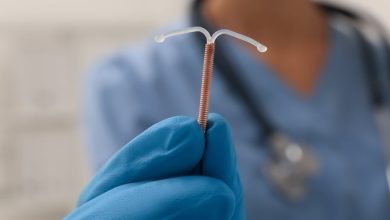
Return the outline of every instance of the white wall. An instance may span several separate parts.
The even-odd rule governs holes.
[[[141,39],[154,28],[174,18],[183,11],[188,1],[182,0],[166,0],[162,1],[144,0],[69,0],[65,1],[45,0],[0,0],[0,219],[58,219],[72,208],[79,192],[89,177],[80,126],[80,114],[83,73],[89,64],[102,54],[114,49],[127,42]],[[390,29],[390,18],[388,12],[390,8],[390,0],[347,0],[366,9],[380,18]]]
[[[186,2],[186,0],[167,0],[163,1],[147,0],[70,0],[65,1],[53,0],[36,0],[32,1],[24,0],[0,0],[0,21],[7,23],[17,23],[60,24],[82,25],[111,24],[117,23],[122,24],[132,23],[136,24],[140,22],[149,23],[157,23],[160,18],[163,21],[167,19],[176,16],[178,12]]]
[[[88,66],[100,56],[126,43],[141,39],[155,27],[176,17],[184,9],[185,1],[177,0],[154,1],[150,0],[137,1],[131,0],[69,0],[65,1],[43,0],[0,0],[0,219],[58,219],[73,208],[79,192],[88,179],[89,175],[81,129],[80,115],[83,74]]]
[[[387,30],[390,30],[390,1],[388,0],[330,0],[337,3],[347,4],[348,5],[352,5],[361,9],[368,12],[381,21],[387,28]]]

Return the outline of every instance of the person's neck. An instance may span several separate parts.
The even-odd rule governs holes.
[[[325,21],[322,11],[309,0],[244,0],[204,0],[202,7],[204,15],[214,26],[228,28],[259,40],[265,44],[279,45],[284,46],[296,43],[303,40],[306,41],[316,39],[317,35],[323,34],[323,24]]]
[[[268,52],[263,55],[258,54],[252,47],[247,47],[254,55],[268,64],[286,83],[300,94],[306,97],[311,95],[319,78],[320,72],[326,62],[326,57],[329,46],[327,18],[326,14],[310,0],[203,0],[202,7],[203,14],[210,24],[218,28],[226,28],[243,34],[253,38],[263,43],[270,48]]]

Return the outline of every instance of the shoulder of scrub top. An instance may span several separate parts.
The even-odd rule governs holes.
[[[194,54],[189,52],[193,51],[193,46],[194,42],[193,38],[189,35],[180,36],[169,39],[162,43],[158,43],[153,40],[154,36],[158,34],[165,33],[182,28],[187,27],[185,23],[181,22],[179,23],[175,23],[167,27],[159,29],[149,36],[144,40],[140,42],[133,42],[107,55],[102,56],[89,70],[88,79],[102,79],[102,83],[108,86],[113,83],[123,80],[128,80],[139,83],[151,83],[161,77],[166,77],[161,72],[167,72],[163,70],[170,68],[177,68],[177,64],[188,61],[185,58]],[[122,80],[117,80],[119,76]]]
[[[172,99],[177,98],[177,102],[185,104],[189,93],[188,91],[192,84],[197,88],[199,85],[194,82],[193,79],[200,79],[201,69],[202,71],[203,48],[199,47],[194,37],[196,33],[171,38],[162,43],[158,43],[154,41],[154,36],[160,34],[187,27],[189,26],[186,22],[178,22],[156,31],[143,41],[129,45],[101,58],[98,62],[89,69],[86,81],[87,87],[87,93],[92,93],[94,98],[93,102],[103,102],[107,108],[117,109],[122,107],[126,112],[126,108],[143,108],[138,111],[142,116],[154,121],[169,116],[167,112],[175,112],[170,110],[169,105]],[[91,102],[91,96],[89,94],[86,101]],[[165,108],[158,108],[162,106]]]
[[[350,43],[356,43],[360,49],[361,53],[369,53],[368,55],[372,57],[373,64],[378,72],[375,73],[378,78],[380,82],[379,86],[383,87],[382,90],[383,92],[390,91],[390,40],[385,28],[383,28],[379,21],[372,17],[367,17],[370,18],[363,23],[350,22],[352,21],[344,16],[335,15],[329,19],[330,21],[337,30],[346,35],[351,39]],[[368,47],[364,48],[362,43],[357,36],[356,31],[360,32],[361,35],[366,42]],[[368,64],[367,60],[364,61]]]

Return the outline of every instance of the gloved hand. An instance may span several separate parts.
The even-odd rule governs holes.
[[[139,220],[172,219],[244,219],[242,189],[236,168],[235,153],[229,127],[222,117],[216,114],[210,114],[206,136],[195,119],[188,117],[173,117],[160,122],[154,125],[128,143],[107,162],[87,186],[81,195],[76,209],[64,219],[135,219]]]

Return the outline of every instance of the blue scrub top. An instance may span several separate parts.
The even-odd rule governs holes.
[[[244,188],[247,219],[322,219],[326,220],[351,219],[390,219],[390,195],[385,175],[386,161],[383,144],[376,128],[367,81],[364,72],[361,47],[351,27],[339,19],[331,18],[329,24],[331,45],[326,62],[321,71],[321,76],[313,95],[308,98],[303,98],[285,84],[269,66],[255,58],[243,47],[232,40],[220,39],[217,46],[226,48],[230,59],[240,71],[240,76],[250,91],[257,105],[260,105],[269,121],[279,130],[284,132],[295,140],[306,143],[318,158],[319,172],[308,181],[306,197],[301,201],[293,202],[278,194],[272,184],[265,176],[262,169],[270,159],[261,126],[255,122],[244,105],[229,89],[216,69],[212,85],[211,111],[221,114],[230,123],[235,141],[239,171]],[[176,115],[187,115],[195,117],[198,109],[203,49],[199,47],[194,35],[177,36],[161,44],[154,43],[151,38],[142,44],[126,48],[105,58],[92,69],[87,81],[86,120],[89,150],[93,167],[97,169],[122,146],[149,126],[163,119]],[[187,21],[158,31],[162,33],[190,26]]]

